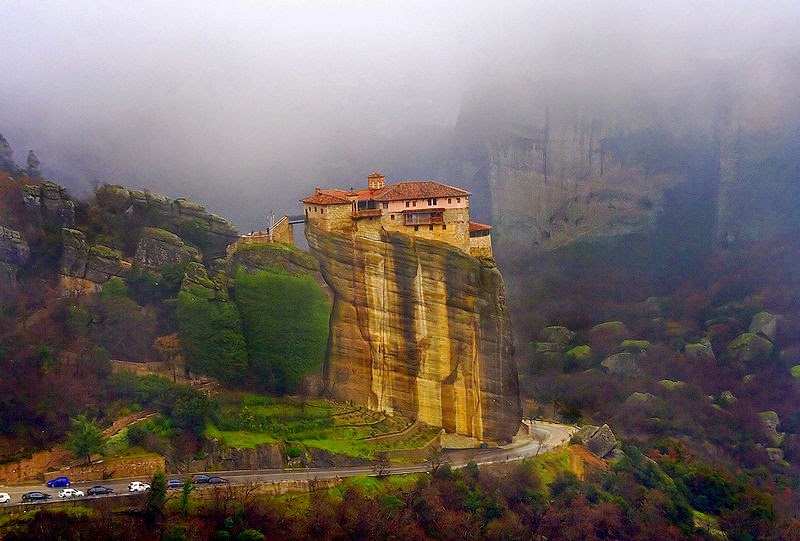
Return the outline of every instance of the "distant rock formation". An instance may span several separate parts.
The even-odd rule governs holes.
[[[4,289],[12,290],[16,288],[17,280],[17,272],[20,267],[26,263],[30,254],[30,250],[28,245],[19,232],[0,225],[0,283]]]
[[[13,176],[18,176],[21,172],[21,170],[17,164],[13,161],[13,151],[10,145],[1,133],[0,135],[0,171],[9,173]]]
[[[72,228],[75,223],[75,205],[66,193],[65,188],[53,182],[45,180],[38,185],[23,185],[23,199],[29,218],[33,221],[43,220],[61,227]]]
[[[40,162],[36,154],[33,150],[29,150],[27,160],[28,168],[27,172],[29,177],[34,178],[42,176],[42,174],[39,168]]]
[[[416,239],[401,233],[383,231],[378,238],[365,238],[355,233],[323,232],[311,223],[306,225],[306,234],[312,254],[318,259],[323,276],[334,293],[330,336],[324,377],[327,389],[334,397],[363,404],[374,410],[401,413],[452,432],[487,440],[509,440],[517,432],[521,416],[517,371],[514,359],[510,320],[505,305],[505,293],[502,277],[493,262],[474,258],[444,242]]]

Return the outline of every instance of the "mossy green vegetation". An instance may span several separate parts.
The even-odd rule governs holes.
[[[187,356],[187,368],[195,372],[209,375],[216,378],[226,385],[235,385],[243,383],[248,374],[248,361],[246,344],[241,330],[242,326],[236,304],[217,294],[214,285],[203,273],[204,282],[184,280],[184,284],[178,295],[177,312],[178,327],[181,335],[181,344]]]
[[[304,376],[320,373],[324,360],[328,337],[330,306],[318,284],[309,276],[295,276],[281,271],[263,270],[250,274],[240,269],[236,274],[234,298],[242,319],[250,362],[250,368],[257,386],[281,394],[295,391]]]
[[[371,440],[372,436],[397,433],[410,422],[405,419],[381,416],[376,419],[376,413],[346,404],[317,399],[267,397],[249,393],[226,392],[219,395],[216,409],[205,429],[205,438],[218,440],[222,445],[233,448],[253,448],[262,444],[283,443],[290,458],[297,458],[311,448],[320,449],[333,454],[369,459],[378,451],[420,448],[437,435],[439,428],[420,425],[405,437]]]

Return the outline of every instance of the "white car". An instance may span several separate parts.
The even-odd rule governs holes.
[[[0,492],[0,503],[6,503],[10,501],[11,499],[8,493],[2,492]]]
[[[141,492],[151,489],[150,485],[146,483],[138,481],[134,481],[129,484],[128,490],[131,492]]]
[[[83,491],[71,488],[66,488],[58,492],[59,497],[64,498],[71,498],[82,497],[85,495]]]

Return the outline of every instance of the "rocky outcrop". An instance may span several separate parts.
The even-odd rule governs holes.
[[[182,265],[200,259],[197,250],[184,244],[180,237],[163,229],[151,228],[144,228],[141,235],[137,248],[134,261],[134,265],[137,269],[157,272],[169,265]]]
[[[279,269],[291,274],[300,275],[319,273],[319,263],[306,252],[285,244],[266,242],[267,243],[240,244],[236,245],[229,255],[227,261],[229,270],[240,266],[248,272],[253,272],[263,269]]]
[[[26,263],[30,253],[29,246],[18,231],[0,225],[0,282],[8,289],[15,289],[17,281],[17,272],[20,267]]]
[[[179,235],[186,240],[194,243],[203,249],[207,257],[219,257],[224,255],[227,246],[238,239],[238,231],[225,219],[209,212],[201,205],[182,199],[171,200],[165,196],[147,191],[131,190],[115,185],[106,185],[97,190],[96,198],[101,207],[113,213],[125,213],[135,222],[154,227],[162,228]]]
[[[85,234],[79,230],[68,228],[62,228],[62,249],[60,270],[63,275],[81,278],[85,277],[87,263],[89,250]]]
[[[62,228],[62,251],[60,263],[60,273],[68,280],[62,280],[62,293],[68,295],[79,295],[83,292],[90,292],[98,289],[91,284],[102,284],[115,276],[123,277],[127,276],[131,265],[123,256],[120,251],[101,245],[89,246],[85,234],[79,230],[68,228]]]
[[[783,441],[785,434],[778,431],[778,427],[780,424],[780,420],[778,414],[774,411],[764,411],[758,413],[759,418],[761,421],[764,431],[764,433],[771,445],[780,445]]]
[[[223,446],[213,439],[209,444],[206,457],[201,460],[193,460],[188,466],[192,471],[237,470],[279,469],[284,467],[284,451],[283,444],[263,444],[250,448],[232,448]],[[179,470],[184,469],[182,464],[170,464]]]
[[[309,223],[305,231],[312,253],[318,259],[323,276],[333,293],[330,336],[324,375],[328,392],[337,398],[357,402],[377,411],[396,412],[453,432],[488,440],[510,440],[517,431],[521,415],[516,365],[514,361],[510,320],[506,310],[503,280],[496,266],[491,262],[476,259],[445,243],[416,239],[400,233],[381,231],[369,236],[359,236],[358,231],[324,233]]]
[[[43,220],[61,227],[72,228],[75,223],[75,206],[72,200],[67,196],[66,191],[63,187],[53,182],[45,180],[38,185],[23,185],[23,199],[28,214],[34,221]]]
[[[22,172],[21,168],[13,161],[13,151],[10,145],[1,133],[0,135],[0,171],[8,173],[14,176],[19,176]]]
[[[27,161],[28,167],[27,172],[29,177],[34,178],[41,176],[41,172],[39,168],[40,164],[38,157],[33,150],[29,150]]]
[[[99,245],[91,247],[88,252],[85,277],[89,281],[102,284],[115,276],[125,277],[130,269],[129,263],[124,260],[121,253],[117,250]]]

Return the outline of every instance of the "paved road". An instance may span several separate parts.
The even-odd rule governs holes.
[[[514,442],[498,447],[483,449],[445,450],[442,455],[445,461],[453,467],[462,467],[471,461],[484,465],[518,460],[550,451],[562,444],[566,443],[577,429],[572,426],[545,422],[524,420],[530,435],[516,438]],[[352,467],[350,468],[317,468],[232,471],[213,473],[227,479],[233,484],[278,482],[283,481],[340,478],[364,475],[375,475],[372,467]],[[39,491],[53,495],[50,503],[64,501],[58,497],[59,488],[47,488],[40,485],[20,485],[4,487],[0,486],[0,492],[7,492],[11,498],[9,505],[20,503],[23,492]],[[135,480],[141,480],[149,483],[149,479],[136,478],[74,483],[70,486],[86,492],[90,486],[101,484],[113,488],[116,495],[128,494],[128,482]],[[423,463],[404,466],[393,465],[389,470],[390,474],[402,474],[428,471],[429,466]],[[188,474],[174,474],[167,478],[187,478]],[[25,505],[41,505],[41,501]],[[209,485],[198,485],[199,489]]]

